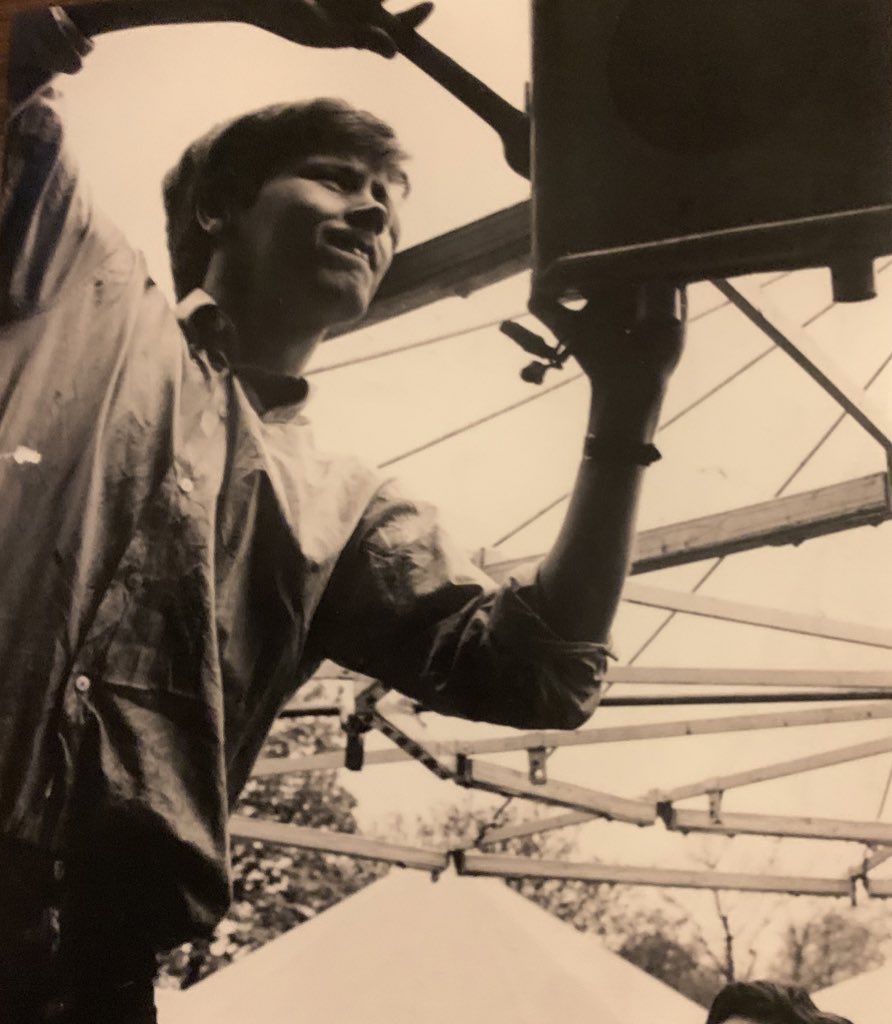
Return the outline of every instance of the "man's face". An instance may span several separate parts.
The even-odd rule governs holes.
[[[240,281],[251,291],[252,305],[276,309],[294,317],[296,323],[322,328],[350,322],[364,315],[393,258],[399,231],[397,208],[405,194],[405,184],[390,172],[373,168],[357,156],[318,154],[301,158],[280,170],[262,186],[252,206],[233,215],[229,243]]]

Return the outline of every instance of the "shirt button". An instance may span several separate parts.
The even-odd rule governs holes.
[[[180,489],[184,494],[191,494],[194,488],[194,483],[192,479],[183,475],[177,482]]]
[[[88,692],[91,686],[91,680],[85,675],[78,675],[75,680],[74,684],[77,691],[81,693],[85,693]]]

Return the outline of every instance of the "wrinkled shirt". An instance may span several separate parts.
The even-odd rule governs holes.
[[[22,105],[9,128],[0,238],[3,283],[0,370],[0,833],[64,854],[87,855],[98,871],[113,861],[149,894],[159,946],[210,931],[229,903],[227,817],[279,709],[325,658],[385,682],[436,711],[520,727],[575,727],[590,715],[597,700],[605,648],[561,641],[536,613],[535,589],[512,582],[498,590],[442,532],[434,508],[404,496],[396,485],[354,459],[317,452],[303,411],[306,382],[289,378],[279,404],[263,406],[254,383],[215,351],[214,336],[232,329],[206,296],[194,295],[186,302],[187,331],[148,274],[144,259],[97,210],[77,174],[48,90]],[[55,55],[53,70],[71,70],[80,63],[69,33],[46,21],[57,36],[34,50]],[[188,343],[199,327],[202,347]]]

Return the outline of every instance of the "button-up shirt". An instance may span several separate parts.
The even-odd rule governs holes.
[[[93,205],[75,169],[51,95],[45,89],[20,107],[9,129],[0,240],[3,281],[0,368],[0,833],[113,869],[147,890],[147,926],[162,946],[211,929],[228,904],[226,819],[278,710],[325,658],[384,681],[439,712],[523,727],[574,727],[592,713],[605,660],[602,646],[562,642],[536,613],[535,588],[512,583],[497,589],[444,535],[433,507],[411,499],[358,460],[317,452],[303,410],[306,382],[281,378],[273,389],[228,364],[214,338],[233,329],[206,295],[192,295],[178,316],[147,273],[143,258]],[[47,21],[57,38],[36,48],[42,59],[57,49],[56,70],[76,63],[71,35]]]

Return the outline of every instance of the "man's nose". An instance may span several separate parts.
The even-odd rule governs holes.
[[[383,234],[389,222],[389,214],[387,208],[379,201],[369,196],[349,210],[346,216],[347,222],[352,226],[375,235]]]

